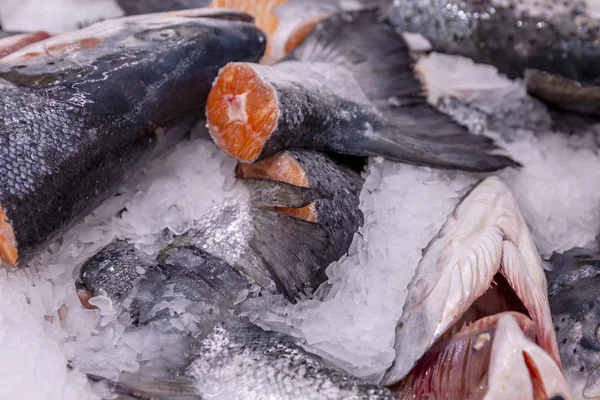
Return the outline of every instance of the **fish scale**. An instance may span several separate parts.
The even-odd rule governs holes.
[[[0,110],[0,177],[0,206],[4,220],[0,221],[0,260],[13,265],[26,263],[50,241],[88,213],[117,190],[119,186],[144,160],[185,134],[199,115],[190,115],[203,107],[212,81],[220,67],[233,60],[257,60],[264,51],[264,34],[249,21],[249,15],[229,11],[187,10],[183,12],[138,16],[100,22],[78,31],[52,37],[11,53],[0,61]],[[159,138],[155,133],[155,127],[173,128]]]

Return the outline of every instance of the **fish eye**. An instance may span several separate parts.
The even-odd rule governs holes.
[[[598,325],[597,326],[595,330],[595,337],[597,342],[600,343],[600,324]]]

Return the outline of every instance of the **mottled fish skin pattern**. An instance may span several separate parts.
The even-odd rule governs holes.
[[[214,332],[203,341],[200,356],[188,367],[187,374],[192,377],[200,393],[215,394],[212,398],[220,400],[231,399],[245,400],[264,399],[291,400],[340,400],[344,399],[361,400],[392,400],[397,398],[391,391],[376,385],[369,384],[343,372],[327,366],[317,357],[308,353],[286,336],[251,326],[231,327],[224,324],[217,326]]]
[[[131,293],[134,286],[145,273],[150,269],[155,267],[155,263],[153,259],[141,252],[135,250],[134,246],[123,240],[115,240],[97,253],[85,262],[80,271],[81,281],[85,289],[95,296],[101,295],[110,298],[115,306],[122,303]]]
[[[91,210],[115,190],[120,183],[158,143],[154,129],[195,108],[203,106],[210,86],[220,67],[233,60],[255,61],[263,54],[265,43],[264,35],[252,24],[219,20],[215,18],[168,18],[159,26],[129,23],[111,32],[109,38],[101,37],[97,48],[89,50],[93,57],[86,57],[87,50],[79,43],[75,51],[60,50],[55,58],[42,55],[27,59],[22,54],[9,56],[0,65],[0,77],[11,83],[1,85],[0,98],[0,202],[15,233],[20,266],[26,262],[50,240]],[[117,19],[99,24],[116,24]],[[49,38],[54,44],[60,37]]]
[[[600,66],[600,22],[590,15],[585,2],[576,0],[396,0],[390,11],[390,20],[403,31],[422,33],[432,44],[435,51],[466,56],[480,63],[492,64],[510,78],[522,77],[526,67],[558,74],[573,80],[599,84]]]
[[[130,313],[132,326],[142,326],[154,320],[170,319],[174,316],[157,311],[156,305],[179,296],[203,307],[218,306],[216,311],[204,309],[206,316],[217,314],[220,309],[226,313],[232,310],[236,299],[240,292],[250,290],[250,283],[246,278],[222,260],[194,246],[170,247],[164,250],[154,259],[124,240],[115,240],[97,253],[82,266],[80,274],[82,286],[94,296],[107,296],[112,302],[114,307]]]
[[[587,249],[575,248],[561,254],[554,254],[549,261],[553,270],[546,273],[549,287],[549,300],[564,373],[573,395],[575,399],[592,398],[600,398],[600,377],[598,367],[600,363],[600,254]]]
[[[303,350],[295,340],[282,334],[265,331],[234,315],[235,304],[241,293],[251,290],[248,281],[224,261],[192,246],[171,247],[161,252],[154,262],[149,263],[144,255],[125,242],[115,241],[102,250],[82,267],[82,278],[85,287],[95,295],[107,295],[119,309],[119,313],[129,312],[131,324],[128,329],[155,329],[170,337],[170,345],[182,349],[184,356],[169,360],[169,350],[158,360],[146,358],[137,374],[122,373],[118,383],[112,383],[113,391],[138,399],[170,399],[186,393],[188,399],[202,398],[251,400],[264,398],[285,399],[354,399],[373,400],[396,399],[395,395],[386,389],[363,381],[328,366],[319,358]],[[173,315],[167,309],[165,302],[186,300],[185,312]],[[129,272],[121,274],[109,274],[120,268]],[[173,319],[181,319],[182,325],[173,324]],[[194,324],[186,326],[184,321],[190,321],[190,316]],[[107,290],[107,285],[122,291]],[[89,376],[94,380],[104,380],[100,377]],[[153,392],[151,397],[140,394]]]

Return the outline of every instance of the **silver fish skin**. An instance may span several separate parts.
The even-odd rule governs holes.
[[[600,399],[600,298],[599,294],[600,280],[600,254],[594,250],[579,248],[575,248],[562,253],[554,253],[549,261],[552,270],[546,272],[548,284],[550,306],[560,354],[563,365],[564,374],[571,389],[574,399]]]
[[[2,180],[0,187],[0,259],[13,266],[25,264],[49,242],[111,195],[118,187],[157,147],[161,137],[154,132],[188,113],[203,107],[212,81],[220,68],[230,61],[240,59],[257,60],[264,52],[265,38],[261,31],[247,21],[252,18],[240,12],[237,21],[231,21],[232,13],[201,9],[163,14],[147,15],[104,21],[80,30],[59,35],[31,44],[0,58],[0,173]]]
[[[322,186],[305,188],[275,181],[256,179],[241,179],[240,181],[247,190],[247,198],[243,195],[216,205],[187,232],[174,238],[171,248],[186,245],[196,246],[224,260],[241,271],[266,292],[281,293],[290,301],[294,301],[307,289],[316,289],[326,278],[324,271],[327,266],[347,252],[352,237],[362,222],[362,215],[358,207],[359,188],[362,183],[357,173],[343,169],[331,161],[322,170]],[[279,211],[275,208],[295,209],[313,205],[321,210],[329,210],[327,217],[313,222],[300,219]],[[335,189],[347,189],[349,186],[355,190],[336,194]],[[331,225],[341,227],[339,232],[332,232]],[[283,192],[288,190],[291,196],[284,199]],[[351,226],[344,225],[343,221],[351,221]]]
[[[435,51],[466,56],[480,63],[492,64],[511,78],[522,77],[526,69],[531,68],[558,74],[570,79],[590,83],[599,83],[600,68],[600,23],[586,1],[520,0],[396,0],[389,11],[390,20],[403,31],[421,33],[431,42]]]
[[[127,329],[145,332],[157,332],[169,337],[169,346],[157,350],[151,343],[142,349],[140,370],[134,374],[123,371],[115,382],[93,373],[87,375],[93,381],[102,382],[121,398],[134,399],[263,399],[336,399],[391,400],[397,397],[385,388],[365,382],[328,366],[319,358],[305,351],[295,339],[281,334],[265,331],[235,316],[236,303],[243,292],[250,290],[248,280],[224,261],[192,246],[171,247],[152,262],[125,242],[119,241],[108,246],[83,267],[82,282],[94,295],[103,294],[111,298],[122,313],[129,312],[132,325]],[[169,312],[169,304],[180,304],[184,300],[186,309],[174,315]],[[123,280],[132,283],[125,285],[116,284]],[[114,273],[117,268],[127,272],[119,274]],[[173,355],[173,347],[179,351]],[[172,322],[179,319],[181,324]]]
[[[434,51],[466,56],[477,62],[493,65],[510,78],[524,78],[529,93],[556,108],[583,114],[600,115],[600,73],[600,44],[600,19],[589,1],[519,0],[397,0],[389,10],[390,20],[402,31],[420,33],[430,41]]]

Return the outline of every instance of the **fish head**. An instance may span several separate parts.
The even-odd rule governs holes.
[[[600,399],[600,298],[597,291],[600,286],[600,255],[590,250],[575,248],[561,254],[553,254],[550,260],[552,271],[548,271],[549,296],[554,326],[558,342],[560,356],[563,364],[564,371],[574,395],[588,399]]]
[[[82,296],[104,296],[111,300],[114,307],[122,303],[130,294],[135,284],[149,269],[153,268],[152,260],[143,253],[136,250],[132,244],[122,240],[115,240],[100,250],[83,264],[80,270],[80,298],[84,304]]]
[[[570,399],[569,390],[559,367],[544,350],[535,344],[536,330],[534,322],[523,314],[515,312],[505,312],[484,318],[463,328],[453,336],[438,342],[433,346],[403,380],[390,388],[402,398],[427,398],[432,395],[437,398],[494,399],[520,399],[545,400],[558,396],[564,399]]]
[[[560,369],[560,360],[548,302],[546,280],[536,246],[520,213],[515,200],[510,191],[500,179],[492,177],[486,179],[470,192],[449,217],[436,238],[432,240],[426,249],[408,289],[408,296],[396,332],[395,346],[396,358],[384,377],[384,383],[392,384],[403,378],[436,342],[452,336],[465,325],[472,324],[483,318],[506,312],[516,312],[531,320],[535,331],[535,342],[549,354]]]
[[[0,77],[18,85],[44,91],[52,97],[79,106],[94,104],[104,107],[105,112],[121,112],[127,108],[140,110],[151,117],[150,122],[162,122],[191,109],[203,106],[212,83],[219,69],[231,61],[255,61],[264,53],[265,36],[252,22],[252,18],[243,13],[230,10],[199,9],[128,17],[102,21],[76,31],[58,35],[26,47],[3,58],[0,64]]]

